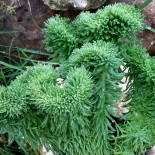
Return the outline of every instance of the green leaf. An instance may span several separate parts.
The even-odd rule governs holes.
[[[138,8],[140,9],[144,9],[146,7],[152,2],[154,1],[152,0],[145,0],[145,2],[141,4]]]
[[[145,28],[155,33],[155,28],[149,27],[151,26],[146,26]]]
[[[15,69],[21,71],[22,71],[24,70],[20,68],[20,67],[9,64],[2,61],[0,61],[0,65],[3,65],[9,68]]]

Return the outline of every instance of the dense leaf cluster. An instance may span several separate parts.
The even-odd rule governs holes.
[[[154,75],[155,65],[155,59],[147,54],[145,49],[143,49],[141,45],[140,45],[135,44],[137,43],[126,46],[126,45],[123,47],[125,52],[124,60],[126,63],[126,67],[130,68],[129,69],[127,77],[128,77],[129,81],[128,87],[128,91],[126,99],[131,99],[130,103],[129,104],[130,112],[127,116],[127,122],[123,127],[121,132],[122,132],[118,139],[122,141],[121,148],[122,146],[121,150],[129,150],[131,153],[131,149],[132,147],[132,151],[137,152],[138,155],[143,154],[144,150],[154,145],[155,141],[153,137],[155,136],[154,127],[155,123],[154,118],[155,116],[153,111],[155,110],[154,102],[155,100],[154,93],[155,83],[154,79],[155,73]]]
[[[48,50],[54,53],[53,54],[54,59],[56,59],[58,55],[59,56],[59,60],[63,61],[61,60],[68,58],[68,57],[71,53],[75,47],[80,47],[84,44],[82,43],[97,41],[97,40],[112,41],[116,44],[120,41],[125,38],[133,37],[134,33],[142,29],[143,28],[143,24],[142,23],[143,17],[137,8],[137,11],[133,6],[125,5],[127,4],[118,3],[118,4],[106,6],[105,8],[99,10],[95,13],[85,12],[83,12],[77,16],[75,20],[71,21],[68,19],[57,16],[49,19],[47,21],[45,24],[45,27],[43,31],[46,37],[45,38],[44,43]]]
[[[37,150],[39,144],[43,144],[48,148],[52,149],[56,154],[77,155],[131,155],[135,153],[138,155],[142,154],[147,148],[154,144],[154,108],[155,77],[154,75],[155,65],[155,60],[148,55],[138,42],[133,34],[143,28],[142,22],[143,18],[138,9],[125,4],[118,3],[118,4],[108,6],[99,10],[95,13],[83,12],[73,21],[57,16],[48,19],[43,30],[45,37],[44,43],[48,50],[52,52],[53,61],[58,61],[59,65],[55,67],[51,65],[39,64],[33,67],[29,67],[7,87],[0,87],[0,117],[2,121],[0,123],[1,128],[0,133],[7,134],[9,144],[15,140],[23,150],[27,153],[28,149],[24,147],[25,143],[29,144],[33,150]],[[121,98],[122,94],[121,90],[118,85],[124,75],[128,78],[127,85],[127,95],[123,102],[129,101],[129,113],[124,115],[118,115],[116,112],[116,102]],[[120,68],[128,69],[128,74]]]
[[[105,152],[110,153],[111,145],[110,140],[106,135],[111,135],[114,131],[114,127],[110,126],[108,128],[107,124],[111,125],[111,121],[115,121],[111,116],[115,116],[110,107],[115,107],[116,101],[120,98],[121,94],[120,88],[118,88],[117,84],[122,78],[123,74],[119,73],[119,68],[122,62],[122,60],[117,56],[118,50],[113,44],[101,41],[97,41],[92,44],[84,44],[81,49],[76,49],[68,59],[68,64],[61,65],[59,69],[54,69],[49,65],[39,65],[27,68],[25,72],[19,76],[7,87],[1,90],[1,109],[0,114],[11,122],[16,120],[16,124],[10,124],[10,127],[16,128],[20,127],[24,129],[26,124],[31,128],[25,131],[20,131],[24,138],[31,136],[29,132],[34,132],[33,129],[37,129],[37,137],[36,141],[42,140],[50,138],[46,143],[52,144],[53,150],[60,153],[63,152],[69,154],[102,154]],[[40,133],[44,130],[47,130],[48,136]],[[61,83],[57,80],[65,80]],[[31,121],[29,122],[28,120],[30,115]],[[110,95],[112,91],[114,95]],[[30,145],[31,141],[29,141]]]

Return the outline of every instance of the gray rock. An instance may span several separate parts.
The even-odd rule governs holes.
[[[104,4],[106,0],[44,0],[42,1],[52,9],[55,10],[67,10],[71,9],[78,10],[84,10],[97,8]]]
[[[154,146],[146,152],[145,155],[155,155],[155,146]]]

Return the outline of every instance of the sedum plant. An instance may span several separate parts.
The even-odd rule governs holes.
[[[99,10],[95,13],[83,12],[79,15],[73,21],[57,16],[48,19],[43,30],[45,36],[44,43],[47,49],[52,52],[51,56],[58,65],[53,67],[50,63],[35,65],[37,66],[29,67],[20,75],[6,87],[0,86],[0,133],[6,135],[8,139],[8,145],[15,141],[27,155],[30,150],[34,150],[37,155],[38,145],[43,145],[47,148],[52,150],[55,154],[78,155],[130,155],[135,154],[139,155],[145,152],[145,150],[154,144],[154,116],[153,112],[154,108],[154,62],[155,60],[148,55],[135,36],[135,32],[140,31],[144,26],[142,22],[143,18],[139,10],[131,6],[121,3],[111,5]],[[122,96],[122,92],[119,84],[125,75],[127,78],[127,93],[124,102],[128,101],[129,111],[127,114],[120,115],[116,113],[117,108],[116,104]],[[30,147],[24,147],[26,143]],[[128,68],[128,73],[124,72]],[[124,70],[120,69],[123,65]]]
[[[107,6],[103,9],[98,10],[96,13],[84,12],[83,12],[77,16],[75,20],[71,21],[68,20],[64,18],[58,16],[50,18],[45,23],[45,27],[43,31],[46,37],[45,38],[44,43],[48,50],[52,51],[54,56],[54,59],[56,59],[58,54],[60,61],[64,59],[68,58],[72,51],[77,47],[82,47],[83,43],[96,41],[99,40],[114,42],[116,44],[122,43],[122,39],[126,39],[133,38],[131,39],[132,41],[134,37],[134,33],[142,29],[143,28],[143,24],[142,23],[143,17],[138,9],[136,9],[132,6],[127,5],[122,3],[117,3],[119,4],[111,5]],[[69,46],[69,50],[68,51],[67,46]],[[56,47],[57,49],[54,48]]]

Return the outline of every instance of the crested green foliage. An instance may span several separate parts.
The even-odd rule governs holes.
[[[91,117],[93,131],[92,133],[93,139],[92,143],[96,144],[97,145],[92,147],[96,149],[95,150],[94,154],[111,154],[111,148],[110,139],[112,134],[114,133],[115,129],[112,127],[111,122],[115,122],[115,120],[110,116],[116,116],[113,111],[116,105],[115,104],[119,99],[121,95],[121,91],[119,87],[117,85],[123,76],[123,75],[124,74],[119,72],[119,68],[123,61],[119,58],[118,54],[118,50],[116,46],[114,44],[101,41],[97,41],[92,44],[91,43],[87,43],[83,45],[80,49],[75,49],[72,54],[69,58],[67,62],[69,67],[72,66],[83,66],[88,70],[89,70],[91,74],[94,81],[94,93],[92,97],[92,101],[94,102],[94,105],[92,109],[93,113],[92,118]]]
[[[107,41],[113,41],[117,42],[119,40],[132,35],[137,31],[139,31],[142,27],[142,26],[141,22],[143,18],[139,11],[140,10],[137,10],[132,6],[127,5],[119,3],[118,4],[112,5],[107,6],[103,9],[98,10],[96,13],[91,13],[87,12],[85,13],[81,13],[73,22],[73,23],[76,28],[76,29],[80,35],[81,40],[84,42],[95,40],[102,40],[100,39]]]
[[[8,144],[11,144],[15,140],[26,154],[30,149],[37,151],[39,144],[43,144],[50,149],[56,154],[77,155],[130,155],[134,154],[141,155],[150,147],[155,143],[154,136],[154,115],[155,105],[154,107],[155,78],[154,74],[155,68],[155,60],[149,56],[138,42],[134,34],[143,28],[142,22],[143,18],[139,10],[129,5],[119,3],[111,5],[99,10],[95,13],[83,12],[72,21],[58,16],[53,17],[47,20],[43,31],[45,35],[44,43],[47,49],[52,52],[53,61],[59,61],[58,66],[53,66],[49,64],[40,64],[30,67],[20,75],[6,87],[0,87],[0,115],[1,119],[0,124],[1,128],[0,133],[8,135]],[[119,84],[124,75],[128,78],[127,83],[127,94],[123,101],[128,101],[129,111],[127,114],[117,115],[116,104],[121,97],[122,93]],[[24,147],[27,142],[31,147],[28,149]],[[128,73],[124,72],[128,68]],[[123,66],[125,70],[120,69]]]
[[[79,39],[76,34],[74,29],[70,23],[69,19],[65,19],[59,16],[58,16],[48,19],[46,23],[45,22],[45,27],[43,31],[46,36],[47,36],[44,41],[45,45],[49,51],[54,52],[53,58],[54,57],[61,56],[62,59],[64,59],[68,57],[71,53],[71,52],[74,48],[78,46]]]
[[[91,112],[90,107],[91,109],[92,104],[89,100],[92,93],[93,84],[88,72],[83,68],[75,68],[70,69],[62,86],[57,83],[58,73],[49,66],[43,65],[38,65],[33,67],[29,67],[26,72],[21,75],[15,80],[5,90],[1,89],[1,107],[5,107],[1,111],[1,118],[4,117],[11,123],[3,126],[6,127],[5,132],[11,135],[12,132],[16,130],[18,131],[20,126],[22,129],[17,137],[12,137],[16,142],[20,141],[24,146],[24,142],[28,141],[32,146],[35,145],[36,149],[41,137],[42,141],[49,136],[54,137],[48,141],[53,144],[58,139],[58,143],[54,149],[58,149],[60,144],[62,151],[67,143],[67,140],[65,145],[63,139],[68,137],[72,142],[72,138],[76,140],[76,136],[83,134],[85,130],[88,131],[89,119]],[[34,138],[35,142],[34,145],[32,141],[28,139],[35,136],[30,134],[33,134],[38,127],[37,136]],[[23,137],[23,141],[19,139],[19,135]],[[43,130],[47,131],[47,133],[43,134]],[[57,138],[61,135],[60,139]],[[42,139],[42,134],[44,135]],[[13,121],[16,120],[16,122]],[[71,133],[74,132],[74,134]]]
[[[18,117],[19,115],[23,115],[23,113],[27,112],[28,109],[26,107],[26,95],[23,93],[25,89],[23,87],[22,88],[18,82],[17,83],[13,83],[10,87],[9,85],[7,89],[6,87],[5,93],[4,91],[2,103],[0,106],[1,111],[2,109],[1,113],[4,113],[5,112],[7,116],[12,117]]]
[[[11,121],[17,120],[16,124],[9,124],[11,129],[13,125],[13,131],[18,129],[19,125],[25,130],[20,133],[28,140],[32,133],[28,133],[30,128],[33,134],[33,128],[39,128],[36,135],[43,141],[45,141],[52,145],[54,151],[61,153],[66,153],[70,155],[75,154],[83,155],[84,154],[94,154],[96,155],[106,153],[111,154],[111,139],[106,136],[112,137],[115,129],[111,124],[111,121],[116,121],[110,117],[115,115],[112,110],[115,106],[116,101],[120,98],[121,92],[117,85],[124,74],[118,72],[122,61],[118,56],[118,48],[113,44],[101,41],[97,41],[92,44],[87,43],[80,49],[75,49],[68,61],[68,66],[64,68],[65,75],[62,72],[63,65],[59,69],[54,69],[48,65],[38,65],[33,67],[29,67],[24,73],[19,76],[7,87],[5,92],[0,93],[4,96],[5,100],[2,98],[5,102],[1,102],[1,107],[6,107],[5,110],[1,111],[1,114]],[[36,147],[39,142],[39,138],[34,138],[35,140],[34,147]],[[42,130],[47,131],[47,134],[40,135]],[[11,91],[14,96],[8,97]],[[25,128],[26,123],[28,125],[29,129]],[[28,123],[29,117],[31,117],[31,121]],[[109,91],[113,92],[113,97]],[[10,129],[5,131],[10,133]],[[48,136],[51,136],[50,140],[48,140]],[[18,100],[21,102],[14,102]],[[63,79],[61,77],[62,74]],[[23,116],[27,115],[27,117]]]
[[[58,56],[61,61],[65,58],[68,58],[71,53],[75,47],[80,47],[86,42],[91,42],[99,40],[110,41],[114,41],[117,45],[118,41],[121,41],[125,38],[129,38],[129,35],[133,40],[134,33],[142,29],[143,28],[143,24],[142,23],[143,17],[139,11],[140,10],[136,9],[132,6],[131,6],[124,4],[118,3],[118,4],[106,6],[105,8],[99,10],[95,13],[85,12],[83,12],[76,17],[76,19],[72,21],[72,22],[68,20],[58,16],[48,19],[46,23],[45,22],[45,27],[43,31],[46,37],[45,38],[44,43],[48,50],[52,52],[53,52],[53,56],[55,60]]]

